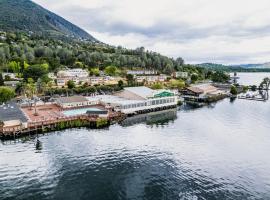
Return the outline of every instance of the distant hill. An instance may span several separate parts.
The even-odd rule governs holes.
[[[270,63],[258,64],[252,64],[234,65],[226,65],[211,63],[203,63],[201,64],[197,64],[197,66],[202,67],[208,69],[215,70],[230,71],[235,72],[233,71],[240,72],[270,72]]]
[[[244,64],[240,65],[242,64],[238,65],[232,65],[232,67],[236,67],[251,68],[257,68],[261,69],[266,68],[270,68],[270,62],[266,63],[258,64]]]
[[[18,31],[31,32],[45,35],[44,34],[52,36],[67,36],[72,37],[78,39],[84,39],[93,41],[97,41],[95,38],[82,29],[73,24],[61,17],[53,13],[33,2],[29,0],[0,0],[0,31]]]

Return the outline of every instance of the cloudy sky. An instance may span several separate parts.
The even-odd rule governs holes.
[[[143,46],[149,49],[166,55],[172,57],[182,56],[187,63],[194,63],[211,62],[227,64],[252,63],[258,63],[270,61],[270,0],[64,0],[33,0],[36,2],[81,27],[98,39],[103,42],[114,45],[120,45],[129,48],[134,48]]]

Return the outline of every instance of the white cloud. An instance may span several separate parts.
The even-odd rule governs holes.
[[[34,0],[38,3],[70,20],[89,31],[92,35],[104,42],[115,45],[121,45],[129,48],[133,48],[144,45],[147,49],[156,51],[172,57],[182,56],[188,62],[194,63],[201,62],[238,63],[261,62],[269,61],[268,54],[270,50],[270,17],[269,13],[270,7],[270,0],[158,0],[135,0],[68,0],[64,1],[56,0]]]

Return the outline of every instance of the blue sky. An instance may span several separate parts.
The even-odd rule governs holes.
[[[67,0],[33,0],[36,2],[81,27],[98,39],[106,43],[114,45],[120,45],[129,48],[134,48],[143,46],[150,50],[158,52],[171,57],[176,57],[181,56],[189,63],[196,63],[211,62],[227,64],[252,63],[270,62],[270,0],[157,0]]]

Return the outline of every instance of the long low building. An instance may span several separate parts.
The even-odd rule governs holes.
[[[89,98],[91,99],[81,96],[72,96],[70,97],[61,97],[56,100],[56,102],[61,108],[66,109],[76,108],[89,106],[92,105],[96,105],[100,102],[97,100],[92,99],[94,98]]]
[[[169,107],[173,107],[177,105],[177,95],[169,90],[153,90],[149,88],[145,87],[129,87],[131,88],[126,88],[122,91],[113,95],[104,95],[93,97],[88,97],[92,99],[96,97],[96,100],[108,106],[112,106],[115,110],[127,114],[134,114],[146,111],[156,110]]]

